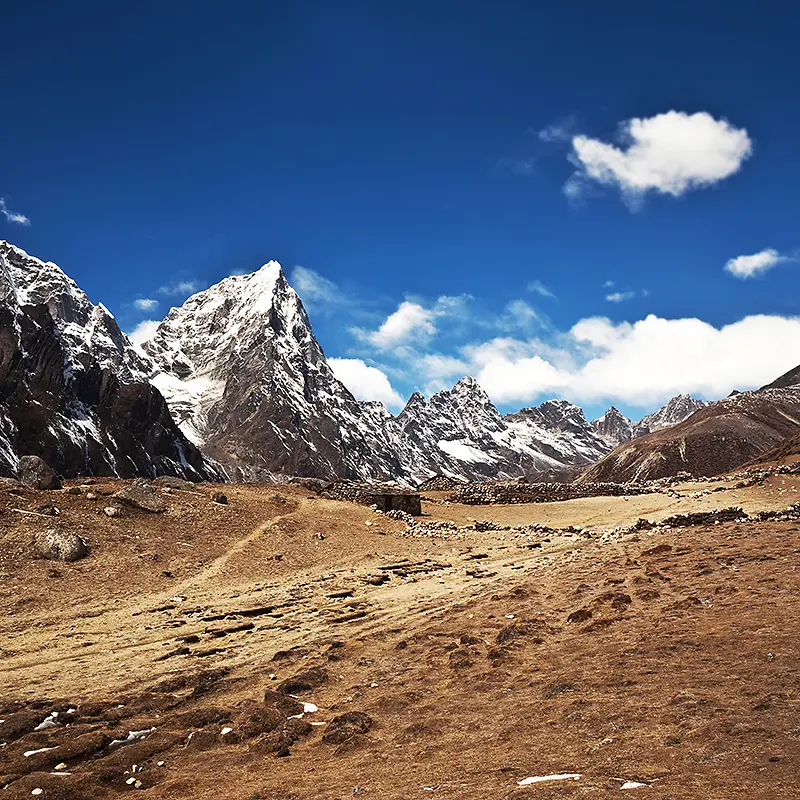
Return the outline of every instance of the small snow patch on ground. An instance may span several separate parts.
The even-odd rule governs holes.
[[[578,781],[582,776],[582,774],[576,773],[564,773],[562,774],[554,774],[542,776],[534,776],[526,778],[518,782],[518,786],[525,786],[544,782],[555,781],[573,780]]]
[[[40,753],[47,752],[51,750],[56,749],[55,747],[43,747],[43,748],[32,750],[26,751],[22,754],[25,758],[29,758]]]
[[[626,790],[642,788],[649,788],[649,785],[645,783],[634,781],[627,781],[622,784],[621,789]]]

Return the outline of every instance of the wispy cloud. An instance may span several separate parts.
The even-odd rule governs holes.
[[[297,264],[292,270],[290,276],[290,283],[305,304],[317,311],[332,313],[342,306],[352,305],[351,301],[341,290],[337,284],[314,270]]]
[[[0,197],[0,213],[8,222],[25,226],[30,226],[30,220],[26,215],[10,210],[7,205],[5,198]]]
[[[147,311],[154,310],[158,305],[158,301],[154,299],[146,298],[139,298],[134,301],[134,306],[138,309],[143,311]]]
[[[636,293],[632,291],[627,291],[625,292],[616,292],[608,294],[605,298],[607,302],[619,303],[624,302],[630,300],[634,298]]]
[[[518,299],[507,304],[503,315],[499,318],[498,328],[503,331],[522,330],[529,330],[533,328],[544,328],[548,327],[547,320],[536,310],[523,300]]]
[[[202,284],[195,280],[179,280],[162,286],[157,289],[158,293],[169,296],[178,296],[182,295],[187,296],[195,293],[202,288]]]
[[[528,291],[536,293],[543,297],[552,298],[556,298],[555,294],[537,279],[528,283],[527,286]]]
[[[577,124],[577,115],[571,114],[569,116],[557,119],[552,123],[537,132],[538,138],[542,141],[547,143],[560,142],[569,142],[573,135],[574,130]]]

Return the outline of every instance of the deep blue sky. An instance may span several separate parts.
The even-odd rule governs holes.
[[[252,270],[270,258],[315,270],[362,304],[356,320],[311,312],[318,338],[331,356],[356,355],[383,366],[389,357],[359,351],[348,328],[373,314],[373,329],[408,295],[430,305],[440,295],[470,294],[485,315],[498,314],[507,302],[523,297],[563,331],[584,317],[602,314],[615,321],[696,316],[717,327],[756,313],[788,316],[798,314],[797,269],[788,263],[757,280],[735,280],[721,271],[727,259],[769,248],[791,255],[800,245],[798,231],[800,50],[796,45],[800,13],[795,3],[489,2],[205,2],[30,2],[4,11],[1,59],[0,191],[9,208],[31,217],[29,228],[0,221],[0,236],[60,265],[97,301],[104,301],[128,331],[149,314],[132,308],[135,297],[160,298],[160,318],[170,305],[156,288],[184,278],[208,285],[235,270]],[[612,188],[574,209],[560,190],[572,172],[566,143],[542,143],[535,132],[570,115],[578,132],[610,142],[620,122],[672,110],[709,113],[749,132],[754,151],[740,171],[720,183],[676,198],[653,194],[633,213]],[[626,303],[607,303],[604,281],[641,294]],[[559,300],[531,296],[524,288],[534,278],[549,286]],[[398,374],[391,379],[404,396],[422,381]]]

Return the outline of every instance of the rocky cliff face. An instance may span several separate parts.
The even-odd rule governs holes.
[[[80,289],[56,265],[39,261],[5,242],[0,242],[0,474],[13,475],[20,456],[39,455],[63,475],[100,474],[125,476],[167,474],[198,478],[214,474],[197,451],[177,428],[161,395],[146,379],[151,367],[130,343],[103,305],[94,306]]]
[[[631,439],[634,434],[634,427],[632,422],[619,411],[616,407],[612,406],[605,414],[591,423],[592,429],[613,447]]]

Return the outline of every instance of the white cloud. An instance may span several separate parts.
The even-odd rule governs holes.
[[[160,322],[155,320],[143,320],[132,331],[127,334],[129,339],[138,346],[152,338],[155,334]]]
[[[376,331],[366,333],[366,340],[381,350],[412,341],[419,341],[427,339],[434,335],[437,329],[433,321],[436,316],[433,311],[413,302],[405,301],[399,305],[396,311],[389,315]]]
[[[729,260],[725,265],[724,269],[733,276],[742,279],[750,278],[764,273],[788,258],[782,256],[775,249],[766,249],[752,255],[742,255]]]
[[[153,310],[158,306],[158,301],[154,299],[144,298],[139,298],[134,301],[135,307],[140,310],[146,311]]]
[[[0,214],[9,222],[26,226],[30,226],[30,219],[25,215],[8,209],[5,198],[0,197]]]
[[[338,305],[348,302],[337,285],[312,269],[297,265],[292,270],[290,280],[291,285],[300,296],[304,302],[321,306]]]
[[[673,110],[650,118],[634,118],[621,125],[623,147],[580,135],[573,137],[571,159],[578,169],[563,188],[571,202],[580,199],[593,181],[603,185],[619,187],[628,202],[635,204],[649,191],[679,196],[691,189],[712,185],[736,173],[752,152],[752,143],[745,129],[737,129],[724,119],[716,120],[707,111],[690,114]]]
[[[419,303],[411,301],[403,301],[394,312],[387,317],[376,331],[368,331],[358,328],[351,328],[352,333],[363,341],[368,342],[382,351],[414,343],[425,343],[438,332],[436,320],[441,317],[456,317],[464,315],[467,296],[443,296],[439,297],[433,307],[427,308]]]
[[[612,280],[608,280],[604,282],[603,287],[604,288],[610,288],[614,286],[615,284],[616,283]]]
[[[651,315],[634,323],[615,323],[603,317],[580,320],[561,340],[562,350],[547,350],[540,342],[509,339],[495,339],[463,351],[472,373],[497,403],[528,402],[544,394],[561,395],[580,402],[617,401],[639,406],[652,406],[680,393],[690,393],[710,400],[726,395],[733,389],[755,388],[769,382],[796,364],[800,350],[800,318],[758,315],[718,328],[698,319],[665,319]]]
[[[631,299],[635,296],[635,292],[631,291],[625,292],[616,292],[608,294],[605,298],[607,302],[612,302],[617,303],[624,302]]]
[[[194,280],[180,280],[161,286],[157,291],[161,294],[172,296],[187,296],[195,293],[202,288],[202,284]]]
[[[556,298],[555,294],[542,283],[538,280],[535,280],[528,283],[527,288],[529,291],[534,292],[544,297],[551,298]]]
[[[367,365],[362,359],[340,358],[329,358],[328,363],[336,376],[350,391],[359,400],[382,402],[388,408],[398,410],[405,404],[402,396],[392,387],[387,375],[378,368]]]

